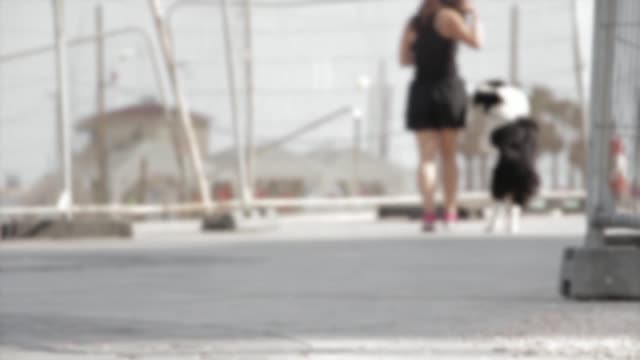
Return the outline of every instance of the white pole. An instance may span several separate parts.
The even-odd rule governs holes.
[[[73,205],[72,180],[72,171],[70,141],[70,110],[68,82],[68,65],[66,36],[64,26],[64,0],[53,0],[55,43],[55,61],[58,104],[58,121],[60,141],[60,155],[62,168],[63,186],[63,190],[59,205],[65,210],[68,219],[72,219],[72,214],[71,209]]]
[[[292,207],[326,209],[337,209],[346,207],[361,206],[400,205],[415,205],[421,202],[420,195],[402,195],[400,196],[380,196],[329,198],[259,199],[255,200],[254,205],[261,208],[271,208]],[[73,213],[82,214],[107,214],[130,215],[159,214],[205,213],[209,210],[200,203],[179,203],[181,204],[147,205],[122,205],[118,204],[106,205],[77,205],[72,208]],[[40,215],[61,215],[60,209],[53,207],[36,207],[30,206],[18,207],[0,206],[0,217]],[[494,202],[484,190],[475,192],[462,192],[459,197],[459,202],[466,207],[482,209]],[[583,200],[585,196],[584,191],[544,191],[537,196],[540,200],[551,201]],[[632,216],[628,216],[620,219],[611,219],[619,223],[624,222],[630,224],[632,228],[639,228],[640,224],[637,218]],[[237,201],[219,202],[215,205],[228,209],[243,209]],[[436,194],[436,201],[442,201],[441,194]]]
[[[202,204],[209,209],[212,207],[212,203],[209,186],[204,169],[200,145],[196,136],[188,105],[177,70],[176,58],[173,55],[173,46],[165,25],[160,5],[158,0],[148,0],[149,4],[154,20],[155,27],[161,47],[169,75],[184,132],[186,133],[192,164],[198,181]]]
[[[250,195],[246,188],[247,180],[247,175],[245,149],[245,145],[242,140],[242,125],[238,116],[238,104],[236,95],[235,78],[235,69],[233,59],[233,48],[231,40],[229,17],[229,8],[227,0],[222,0],[222,9],[221,13],[223,30],[225,43],[227,68],[227,78],[229,86],[232,123],[233,127],[236,152],[237,178],[237,186],[239,194],[239,198],[243,208],[247,207],[250,200]]]

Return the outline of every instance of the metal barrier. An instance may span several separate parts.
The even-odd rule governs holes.
[[[589,170],[590,178],[588,185],[589,230],[587,241],[588,246],[601,246],[605,244],[606,230],[613,228],[631,228],[640,229],[640,2],[633,0],[598,1],[597,10],[591,102]]]
[[[8,206],[0,207],[0,218],[40,216],[62,216],[68,211],[75,215],[123,215],[130,216],[155,215],[206,214],[208,207],[200,202],[190,203],[155,205],[125,205],[121,204],[107,205],[76,205],[66,209],[48,206]],[[351,197],[333,198],[284,198],[254,199],[251,203],[252,207],[262,209],[268,208],[277,209],[285,208],[316,209],[348,209],[371,208],[383,206],[417,206],[421,202],[419,195]],[[462,207],[473,210],[481,210],[491,205],[492,201],[486,191],[463,192],[458,199]],[[550,191],[541,193],[538,198],[548,202],[579,201],[584,199],[585,195],[583,191]],[[241,201],[235,200],[214,202],[217,209],[226,210],[240,210],[245,207]],[[442,201],[441,194],[436,195],[436,201]]]
[[[564,296],[576,299],[640,299],[640,231],[640,155],[640,3],[636,0],[598,0],[596,4],[596,15],[594,45],[594,64],[591,88],[590,133],[588,168],[589,179],[587,192],[588,214],[588,228],[585,247],[580,248],[570,248],[565,251],[561,273],[560,290]]]

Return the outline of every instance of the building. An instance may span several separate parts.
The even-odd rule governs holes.
[[[100,203],[98,155],[98,129],[101,124],[104,132],[104,143],[109,181],[107,186],[109,203],[169,203],[194,199],[199,197],[190,161],[186,137],[177,118],[175,109],[165,111],[164,107],[155,103],[145,103],[111,111],[101,116],[96,115],[80,120],[76,130],[88,138],[87,145],[73,156],[74,192],[75,203]],[[60,178],[55,174],[48,174],[37,182],[30,190],[25,200],[26,204],[54,204],[62,188]],[[201,152],[204,156],[208,153],[209,132],[209,120],[202,115],[193,113],[192,117]]]
[[[312,189],[319,186],[324,171],[321,165],[301,155],[282,149],[273,149],[266,151],[256,151],[254,176],[256,185],[255,197],[302,197],[310,193]],[[228,200],[235,194],[237,174],[236,153],[234,147],[215,154],[209,158],[208,167],[209,180],[214,184],[214,198],[218,200]]]
[[[305,154],[298,154],[282,149],[272,149],[268,151],[256,151],[255,166],[256,197],[337,197],[350,195],[354,193],[361,196],[371,196],[409,193],[414,187],[414,173],[364,151],[354,153],[352,149],[324,149]],[[236,155],[233,148],[210,156],[208,163],[209,180],[214,184],[214,197],[218,200],[226,200],[234,197],[236,186]],[[355,175],[356,189],[352,189]]]
[[[355,151],[349,147],[342,149],[318,149],[307,154],[307,158],[316,162],[324,168],[322,183],[324,187],[320,192],[334,196],[343,196],[354,192],[360,196],[379,196],[415,193],[415,175],[413,171],[408,170],[403,167],[365,151]],[[354,183],[356,188],[352,189]]]

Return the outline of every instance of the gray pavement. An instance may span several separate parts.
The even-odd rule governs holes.
[[[564,301],[557,293],[557,279],[563,247],[581,243],[582,219],[570,218],[526,218],[521,236],[480,236],[481,223],[465,223],[450,232],[427,235],[417,232],[417,224],[402,222],[296,220],[274,229],[226,234],[199,234],[196,223],[138,224],[134,241],[97,241],[1,243],[0,248],[0,359],[105,359],[546,359],[640,359],[640,303],[611,302],[580,303]]]

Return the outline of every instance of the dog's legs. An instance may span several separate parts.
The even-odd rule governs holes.
[[[488,233],[495,233],[497,230],[499,221],[503,211],[503,203],[497,200],[493,203],[490,219],[485,230]]]
[[[521,210],[520,206],[516,204],[510,199],[507,202],[507,212],[508,216],[507,227],[507,232],[510,234],[518,233],[520,229],[520,222]]]

